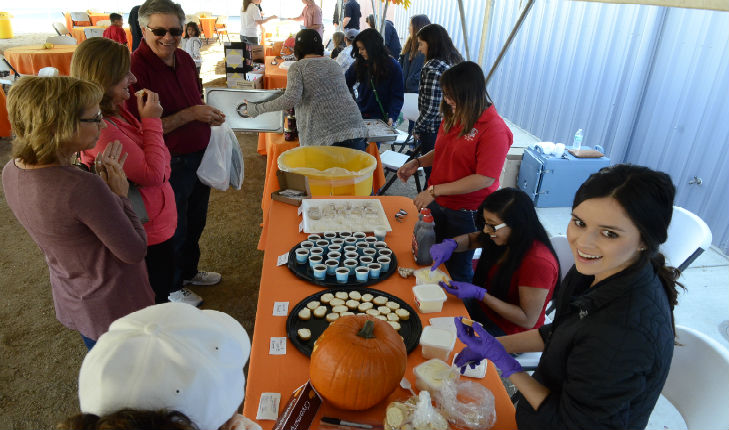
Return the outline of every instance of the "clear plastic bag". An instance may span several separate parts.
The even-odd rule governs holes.
[[[242,153],[236,137],[230,126],[224,123],[220,126],[215,126],[211,127],[211,134],[209,144],[204,154],[197,172],[198,177],[200,181],[209,186],[222,191],[226,191],[231,184],[235,189],[240,190],[243,182],[244,173]]]

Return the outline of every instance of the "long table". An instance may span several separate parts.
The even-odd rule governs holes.
[[[77,44],[80,44],[87,39],[85,33],[84,28],[108,28],[103,26],[90,26],[88,27],[75,27],[70,30],[71,36],[77,40]],[[127,37],[127,46],[131,53],[132,45],[132,38],[131,31],[129,27],[123,27]]]
[[[275,56],[265,56],[264,78],[263,85],[264,89],[286,88],[287,84],[287,74],[288,70],[280,69],[279,65],[283,61],[279,58],[277,61],[279,64],[273,66],[271,63],[275,58]]]
[[[286,343],[286,355],[269,355],[269,346],[271,337],[286,337],[286,316],[272,316],[275,302],[289,302],[289,310],[306,297],[323,290],[298,278],[285,266],[276,266],[277,257],[289,251],[292,246],[306,238],[306,234],[297,232],[300,218],[297,214],[297,208],[277,201],[272,201],[270,213],[270,224],[276,228],[270,229],[265,240],[265,250],[255,322],[243,414],[255,420],[261,393],[281,393],[280,414],[294,389],[306,382],[309,377],[309,359],[295,348],[289,339]],[[410,199],[397,196],[378,197],[382,203],[393,230],[387,235],[386,240],[398,259],[400,266],[416,267],[410,253],[411,234],[417,214]],[[381,425],[386,407],[391,401],[407,399],[411,394],[399,387],[385,400],[367,411],[341,411],[324,402],[311,428],[318,428],[321,416],[332,416],[359,422]],[[494,429],[516,429],[514,409],[493,365],[488,363],[486,378],[473,380],[481,383],[494,394],[497,419]],[[390,278],[377,284],[372,287],[397,296],[417,310],[411,289],[414,284],[413,278],[405,279],[394,273]],[[418,314],[424,327],[429,324],[429,318],[466,315],[466,311],[461,301],[450,296],[440,313]],[[406,376],[414,383],[413,368],[424,361],[419,346],[408,355]],[[402,207],[410,213],[403,223],[394,222],[393,216]],[[265,429],[271,429],[275,421],[259,420],[258,424]],[[458,341],[454,351],[458,351],[464,346]]]
[[[69,76],[72,56],[77,46],[75,45],[56,45],[52,48],[44,49],[42,45],[28,45],[9,48],[5,50],[3,54],[10,63],[20,74],[29,75],[36,75],[41,68],[48,67],[54,67],[59,70],[59,74],[63,76]]]

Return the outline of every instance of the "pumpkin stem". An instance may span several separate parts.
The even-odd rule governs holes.
[[[374,327],[374,323],[373,321],[368,319],[365,323],[363,327],[357,334],[357,336],[362,337],[368,339],[373,338],[375,337],[373,333]]]

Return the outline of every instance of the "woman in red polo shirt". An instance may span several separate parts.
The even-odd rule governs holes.
[[[474,219],[476,210],[484,199],[499,187],[499,177],[508,151],[513,141],[512,133],[496,111],[488,94],[482,69],[475,62],[465,61],[443,72],[440,82],[443,98],[440,105],[443,120],[438,131],[434,150],[403,165],[397,172],[402,181],[406,181],[420,167],[432,166],[429,187],[415,197],[414,203],[418,210],[424,207],[430,208],[435,222],[436,242],[476,231]],[[457,281],[471,282],[473,275],[472,263],[473,249],[453,255],[445,264],[452,278]]]
[[[531,200],[526,193],[514,188],[504,188],[491,193],[479,207],[476,217],[478,231],[446,240],[431,247],[434,268],[460,252],[481,247],[482,251],[472,283],[452,281],[450,286],[441,281],[441,286],[449,293],[463,300],[471,318],[482,323],[483,327],[493,336],[502,336],[541,327],[544,323],[546,307],[559,280],[559,265],[557,257],[545,230],[539,220]]]

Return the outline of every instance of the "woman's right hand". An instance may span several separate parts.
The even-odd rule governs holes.
[[[472,327],[465,325],[462,321],[462,317],[456,317],[455,322],[458,337],[466,346],[458,355],[454,363],[464,374],[467,364],[473,369],[484,358],[488,359],[494,363],[502,372],[502,377],[506,378],[517,372],[521,372],[522,368],[518,361],[508,354],[501,343],[492,336],[477,322],[473,322]],[[478,333],[478,337],[474,336]]]
[[[454,251],[458,246],[458,243],[453,239],[446,239],[442,242],[437,244],[432,245],[429,252],[433,260],[433,263],[431,268],[431,272],[437,269],[437,267],[449,260],[449,259]]]
[[[409,161],[402,166],[398,169],[397,174],[398,178],[403,182],[407,182],[410,176],[411,176],[416,172],[419,167],[417,161],[414,159]]]
[[[122,144],[117,140],[109,143],[101,154],[97,155],[96,165],[97,171],[100,176],[113,192],[121,197],[127,198],[128,194],[129,184],[125,173],[123,167],[127,157],[127,153],[122,154]]]
[[[147,89],[143,89],[135,93],[137,99],[138,111],[141,118],[160,118],[163,112],[163,109],[160,103],[158,94]],[[148,95],[146,101],[144,99],[144,94]]]

